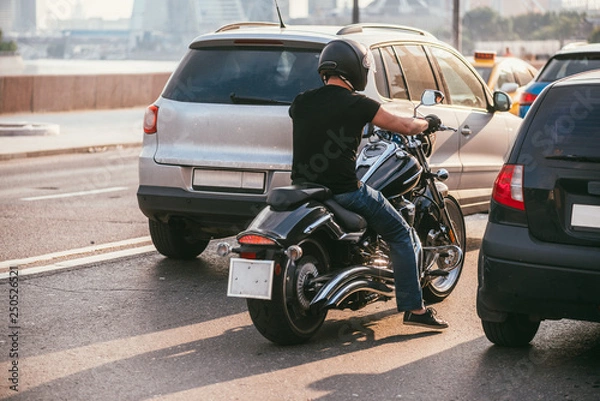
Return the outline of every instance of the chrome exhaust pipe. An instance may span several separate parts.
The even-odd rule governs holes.
[[[387,296],[389,288],[384,283],[368,280],[368,277],[376,278],[387,283],[393,283],[394,279],[392,270],[359,265],[347,268],[336,274],[317,294],[310,303],[310,308],[320,310],[326,306],[330,309],[334,305],[338,305],[348,296],[358,291],[363,290],[374,292],[381,291]],[[380,284],[385,287],[381,288]]]
[[[393,297],[395,293],[394,289],[381,282],[376,282],[363,279],[358,279],[349,283],[341,288],[329,299],[322,305],[322,310],[326,310],[339,307],[348,297],[357,292],[364,291],[388,297]]]

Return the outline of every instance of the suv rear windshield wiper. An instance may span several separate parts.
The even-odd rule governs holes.
[[[231,101],[235,104],[251,104],[260,105],[264,104],[275,105],[291,105],[291,102],[285,101],[280,101],[272,99],[262,98],[256,97],[238,96],[234,93],[231,93],[230,96]]]
[[[579,162],[600,163],[600,157],[581,156],[579,155],[572,154],[569,154],[565,155],[555,155],[547,156],[544,158],[551,160],[563,160]]]

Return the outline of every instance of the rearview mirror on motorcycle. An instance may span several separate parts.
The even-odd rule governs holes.
[[[414,118],[417,114],[417,109],[422,106],[431,106],[442,103],[445,97],[442,91],[436,90],[425,90],[422,94],[420,102],[414,109]]]

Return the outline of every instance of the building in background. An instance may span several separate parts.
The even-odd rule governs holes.
[[[180,54],[194,37],[229,23],[252,20],[265,21],[276,21],[276,14],[273,0],[135,0],[131,17],[129,46],[133,56],[144,56],[151,52],[156,55],[161,53],[168,57],[174,52]],[[278,0],[283,13],[287,14],[290,0]]]
[[[43,58],[47,56],[62,58],[132,58],[179,59],[188,45],[196,36],[216,29],[226,24],[243,21],[265,21],[278,22],[274,0],[134,0],[130,17],[118,19],[86,18],[86,7],[92,0],[0,0],[0,27],[3,31],[5,39],[16,40],[23,58]],[[408,25],[427,30],[446,41],[452,41],[451,21],[453,2],[448,0],[360,0],[360,21]],[[283,20],[288,24],[328,24],[345,25],[352,22],[352,0],[278,0]],[[568,10],[587,11],[590,21],[600,21],[600,0],[461,0],[461,13],[480,7],[489,7],[506,17],[524,13]],[[291,14],[290,3],[294,6]]]
[[[331,14],[331,12],[337,8],[337,0],[309,0],[308,5],[308,16],[316,16],[327,15]]]
[[[0,28],[5,34],[14,30],[15,21],[14,21],[16,9],[16,0],[0,0]]]
[[[558,12],[562,10],[583,11],[596,11],[600,10],[600,0],[464,0],[462,3],[463,10],[466,11],[481,7],[489,7],[505,17],[531,13]]]

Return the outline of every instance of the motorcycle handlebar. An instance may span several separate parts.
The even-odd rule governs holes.
[[[441,126],[440,124],[438,131],[451,131],[456,132],[458,131],[457,128],[453,128],[453,127],[446,126],[442,124]]]
[[[383,130],[377,129],[373,131],[375,135],[384,140],[390,141],[394,139],[394,137],[405,137],[402,135],[394,132]],[[436,132],[443,131],[451,131],[455,132],[459,131],[455,128],[441,124],[436,131]],[[423,132],[422,135],[430,135],[433,133],[427,133]]]

